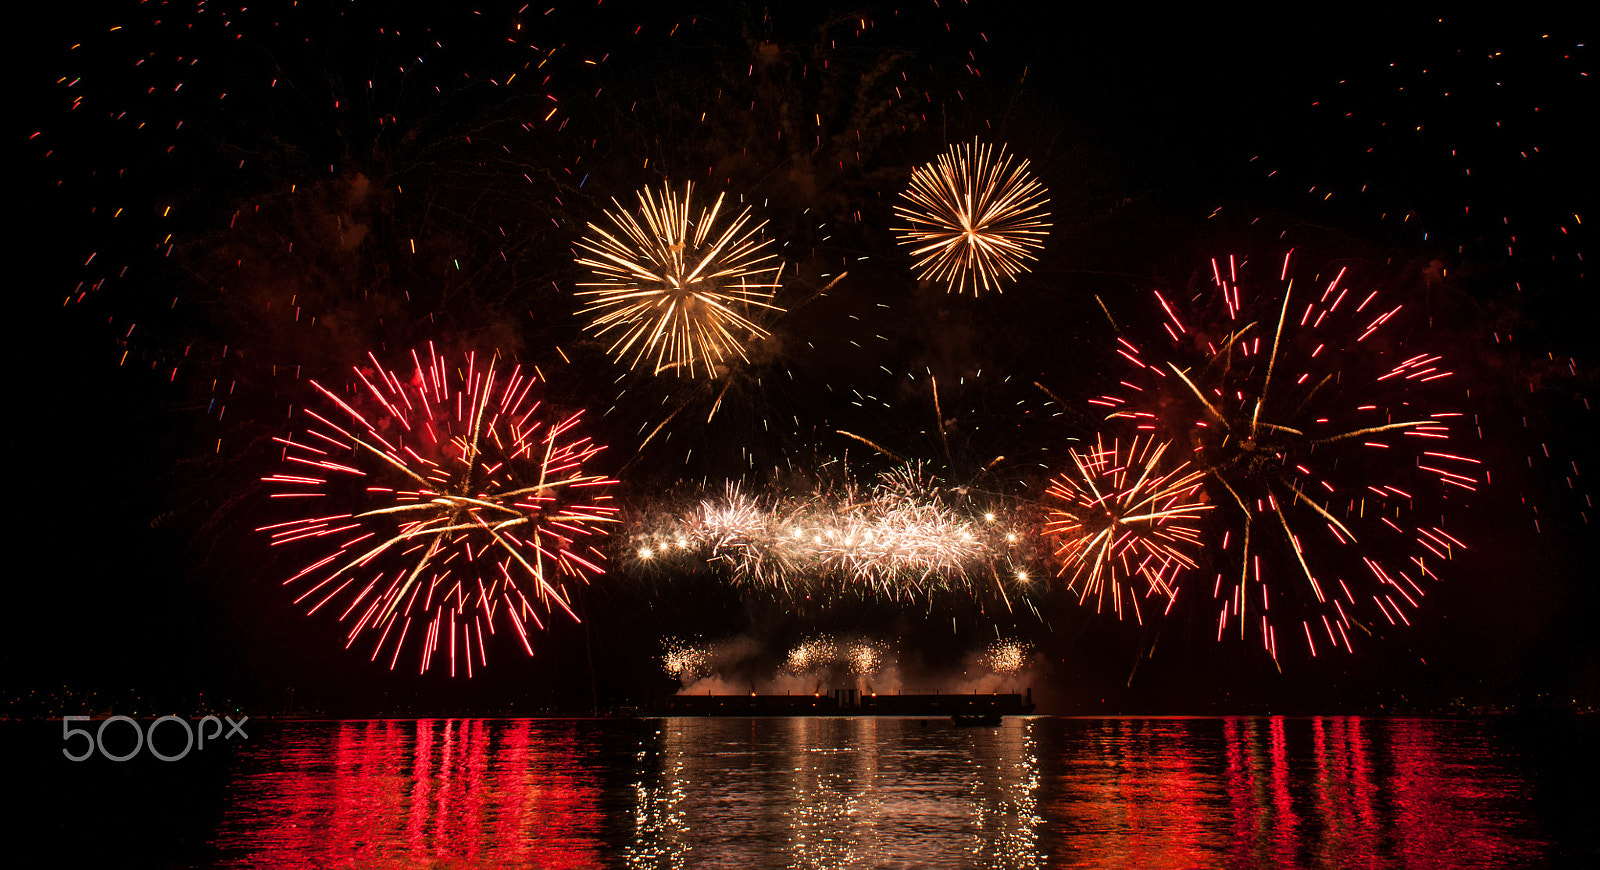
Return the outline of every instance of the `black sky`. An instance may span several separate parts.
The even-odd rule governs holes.
[[[908,282],[861,267],[857,279],[796,320],[825,333],[840,314],[872,308],[859,331],[890,331],[889,370],[978,367],[1060,384],[1104,378],[1104,365],[1061,348],[1110,342],[1094,297],[1132,318],[1149,287],[1181,285],[1211,257],[1236,252],[1276,257],[1286,247],[1427,289],[1427,325],[1470,387],[1494,484],[1453,518],[1472,549],[1420,612],[1417,626],[1342,661],[1295,662],[1281,675],[1268,659],[1215,646],[1206,627],[1177,620],[1137,628],[1057,603],[1046,608],[1051,629],[1028,628],[1049,665],[1042,691],[1061,712],[1185,712],[1437,708],[1448,702],[1524,704],[1600,697],[1592,504],[1595,364],[1584,241],[1594,186],[1587,34],[1576,20],[1516,9],[1468,19],[1392,8],[1375,15],[1114,10],[1036,18],[1009,4],[929,2],[900,13],[921,23],[889,28],[934,86],[958,90],[913,136],[892,137],[854,174],[735,165],[754,185],[824,208],[843,206],[805,185],[820,178],[867,198],[951,141],[994,134],[1031,160],[1051,191],[1056,230],[1034,273],[1002,297],[959,301],[902,292]],[[4,689],[19,710],[30,692],[100,692],[182,706],[204,691],[262,708],[538,710],[637,702],[673,688],[656,666],[662,635],[764,632],[785,639],[812,627],[899,634],[936,670],[941,649],[993,639],[994,619],[954,605],[923,610],[871,605],[845,616],[824,608],[626,578],[587,595],[588,627],[557,626],[532,662],[503,654],[473,686],[391,673],[341,649],[333,622],[306,620],[277,583],[283,567],[247,532],[259,515],[260,435],[287,418],[296,383],[262,378],[260,358],[205,374],[246,379],[235,419],[216,420],[212,388],[165,377],[181,347],[247,334],[264,353],[338,372],[349,349],[262,333],[243,315],[163,313],[167,285],[214,285],[218,259],[255,254],[255,236],[205,228],[281,185],[332,153],[392,158],[392,177],[437,186],[429,205],[456,207],[464,190],[480,191],[442,232],[473,253],[495,250],[473,234],[523,219],[540,240],[465,278],[442,251],[430,266],[385,267],[385,226],[406,226],[405,202],[372,218],[373,236],[305,282],[387,282],[396,292],[440,280],[439,318],[400,305],[384,327],[349,326],[349,334],[398,343],[435,331],[536,346],[562,331],[565,297],[553,290],[524,305],[507,288],[569,282],[568,264],[543,261],[603,205],[637,186],[634,146],[653,140],[603,99],[571,99],[574,132],[589,125],[628,146],[583,148],[555,135],[533,141],[571,150],[547,158],[459,149],[440,159],[348,111],[328,139],[317,116],[250,117],[265,102],[217,113],[193,146],[213,167],[171,165],[146,141],[110,133],[117,99],[142,100],[126,47],[107,48],[110,25],[165,15],[154,3],[34,10],[19,82],[18,213],[29,225],[18,241],[7,452],[23,483],[14,492]],[[691,17],[687,10],[573,9],[613,30],[584,31],[585,51],[621,46],[594,82],[661,98],[666,119],[719,94],[693,77],[735,57],[661,65],[676,45],[734,44],[698,34],[758,32],[759,5],[708,4],[699,31],[630,49],[627,23]],[[546,200],[524,218],[483,179],[514,165],[556,165],[601,169],[587,184],[556,180],[573,223]],[[860,425],[914,447],[921,429],[836,408],[825,389],[759,393],[751,401],[828,419],[805,432]],[[839,330],[840,348],[802,363],[816,381],[886,391]],[[177,203],[199,252],[175,267],[151,256],[154,206]],[[870,217],[887,213],[882,197],[861,204],[869,219],[812,244],[816,263],[880,243]],[[704,148],[674,127],[653,136],[666,161],[704,157]],[[570,395],[599,394],[614,376],[598,357],[568,380]],[[355,71],[348,34],[309,69]],[[500,57],[452,45],[441,60],[471,71]],[[102,75],[78,116],[63,76]],[[145,209],[119,225],[97,210],[119,196]],[[64,306],[78,285],[109,275],[108,290]],[[151,51],[184,56],[189,34],[168,34]],[[772,24],[773,39],[799,38],[809,18]],[[677,481],[665,472],[629,493],[638,500]],[[398,27],[424,27],[433,11],[400,10]],[[455,131],[474,125],[438,111],[437,123]],[[257,174],[217,169],[239,155]],[[149,183],[112,178],[124,166]],[[105,261],[130,262],[125,281]]]

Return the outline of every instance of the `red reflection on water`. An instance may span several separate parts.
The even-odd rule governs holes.
[[[1356,859],[1374,861],[1383,853],[1381,829],[1373,807],[1373,796],[1376,790],[1368,760],[1368,748],[1362,732],[1362,720],[1354,718],[1318,718],[1311,721],[1314,770],[1311,787],[1314,817],[1322,829],[1312,852],[1325,862],[1342,857],[1346,863],[1362,863]]]
[[[1046,790],[1050,797],[1040,806],[1044,838],[1051,865],[1162,868],[1214,866],[1228,840],[1216,804],[1216,772],[1207,759],[1215,754],[1196,744],[1190,723],[1180,720],[1105,720],[1076,745],[1068,744],[1060,773]],[[1046,769],[1058,766],[1047,759],[1039,763]],[[1205,740],[1215,747],[1214,735]]]
[[[1228,719],[1223,722],[1226,769],[1224,782],[1231,816],[1231,836],[1227,851],[1234,864],[1267,865],[1269,844],[1277,854],[1271,855],[1275,863],[1282,861],[1282,845],[1285,838],[1276,829],[1279,821],[1276,804],[1267,799],[1268,779],[1262,770],[1265,766],[1259,738],[1260,719]]]
[[[590,867],[600,862],[600,786],[594,773],[581,765],[572,732],[545,723],[536,736],[531,722],[492,723],[479,720],[421,721],[414,722],[374,721],[340,723],[335,733],[314,729],[289,735],[260,760],[273,768],[246,773],[235,783],[237,815],[226,822],[217,843],[225,852],[243,850],[238,864],[280,867],[377,866],[501,867],[511,865],[563,868]]]
[[[578,723],[477,721],[353,722],[295,726],[243,748],[217,844],[226,863],[262,867],[586,867],[622,861],[643,866],[879,866],[888,858],[919,866],[1260,867],[1524,866],[1537,864],[1550,846],[1527,811],[1531,782],[1482,723],[1392,720],[1236,719],[1035,720],[976,730],[897,720],[673,720],[608,745],[594,727]]]
[[[1283,719],[1275,718],[1270,721],[1271,771],[1271,784],[1274,825],[1272,848],[1274,860],[1281,866],[1287,866],[1292,863],[1297,848],[1296,831],[1298,819],[1294,811],[1290,791],[1290,774]]]
[[[1394,767],[1389,779],[1397,822],[1397,850],[1407,865],[1459,866],[1484,862],[1485,856],[1504,859],[1490,862],[1502,866],[1528,861],[1533,856],[1508,849],[1507,836],[1513,826],[1495,809],[1528,798],[1526,784],[1519,781],[1486,776],[1482,739],[1448,742],[1425,722],[1400,720],[1390,725]]]
[[[1513,775],[1491,740],[1470,728],[1404,720],[1237,718],[1220,720],[1108,720],[1090,725],[1077,745],[1066,744],[1061,758],[1042,767],[1058,770],[1041,803],[1052,859],[1085,866],[1172,868],[1200,866],[1319,867],[1439,866],[1502,867],[1537,863],[1543,843],[1525,816],[1505,811],[1526,798],[1527,782]]]

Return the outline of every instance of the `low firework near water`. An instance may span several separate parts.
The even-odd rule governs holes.
[[[891,653],[890,645],[880,640],[861,638],[845,640],[825,635],[820,635],[804,639],[787,651],[783,667],[786,672],[794,674],[807,674],[837,669],[859,676],[871,676],[884,668]]]
[[[934,162],[917,168],[903,197],[907,202],[896,207],[896,216],[907,225],[896,230],[915,260],[914,268],[922,279],[938,282],[957,293],[1002,290],[1002,280],[1014,280],[1039,250],[1050,225],[1045,220],[1048,201],[1044,187],[1027,172],[1027,159],[1014,166],[1004,147],[977,143],[954,145]]]
[[[758,322],[763,311],[782,311],[772,302],[783,268],[776,255],[764,251],[769,242],[758,237],[765,222],[753,224],[748,206],[724,226],[719,224],[723,195],[691,221],[692,184],[686,184],[681,199],[668,187],[658,196],[647,188],[638,194],[641,221],[613,199],[616,210],[607,213],[621,237],[590,222],[591,234],[577,244],[587,254],[576,261],[592,270],[598,281],[583,284],[577,295],[587,300],[582,312],[591,318],[588,328],[600,337],[615,335],[607,353],[634,369],[659,374],[669,371],[687,377],[715,377],[729,360],[747,360],[745,344],[770,335]]]
[[[687,683],[692,681],[697,675],[707,672],[712,656],[708,647],[677,639],[668,639],[662,658],[662,666],[666,673]]]
[[[1438,356],[1415,348],[1394,327],[1404,303],[1380,302],[1378,291],[1348,286],[1343,268],[1320,288],[1296,289],[1286,256],[1279,274],[1281,293],[1252,299],[1240,290],[1244,261],[1212,262],[1212,292],[1193,314],[1157,293],[1174,350],[1167,359],[1151,364],[1137,345],[1120,338],[1118,351],[1138,373],[1123,383],[1129,391],[1092,400],[1141,433],[1174,440],[1203,473],[1220,539],[1213,536],[1207,560],[1217,568],[1212,586],[1217,608],[1217,636],[1256,634],[1263,648],[1277,659],[1280,624],[1302,639],[1313,657],[1321,643],[1351,651],[1353,639],[1386,624],[1405,624],[1425,593],[1423,581],[1464,546],[1441,527],[1439,502],[1476,490],[1480,461],[1459,455],[1448,444],[1450,423],[1462,414],[1437,408],[1437,382],[1450,375]]]
[[[1135,437],[1125,446],[1098,440],[1092,449],[1068,451],[1073,468],[1053,479],[1047,492],[1051,505],[1043,534],[1054,542],[1056,557],[1063,563],[1057,574],[1068,577],[1068,588],[1077,592],[1081,603],[1093,597],[1097,610],[1107,605],[1122,619],[1125,599],[1140,623],[1139,594],[1175,601],[1181,571],[1194,568],[1201,544],[1198,522],[1212,506],[1204,502],[1203,473],[1167,456],[1171,443]]]
[[[295,599],[315,613],[337,599],[340,619],[348,624],[347,649],[364,635],[376,635],[371,658],[384,654],[394,669],[409,639],[418,647],[420,671],[427,672],[439,655],[448,654],[450,674],[472,675],[474,658],[486,665],[487,635],[508,625],[531,656],[530,629],[544,627],[540,614],[559,610],[576,620],[569,583],[604,573],[600,543],[617,510],[609,504],[612,480],[584,468],[603,449],[579,433],[580,412],[555,412],[538,398],[539,377],[515,365],[508,373],[470,352],[453,365],[429,346],[425,357],[412,352],[409,376],[387,369],[369,354],[372,369],[356,369],[356,384],[340,394],[312,381],[326,403],[322,411],[307,409],[303,431],[275,440],[283,445],[283,470],[263,480],[278,489],[271,497],[304,508],[305,516],[259,528],[277,545],[311,553],[314,560],[284,584],[312,584]]]
[[[1015,674],[1027,666],[1029,657],[1032,652],[1032,646],[1026,642],[1012,639],[995,640],[980,657],[980,663],[997,674]]]

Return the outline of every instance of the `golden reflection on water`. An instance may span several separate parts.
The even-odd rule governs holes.
[[[881,867],[888,858],[939,866],[1042,867],[1037,847],[1039,776],[1030,723],[1014,719],[997,728],[957,729],[942,721],[861,718],[797,719],[773,720],[665,720],[661,728],[659,756],[636,787],[639,808],[634,842],[627,848],[630,867],[769,867],[824,868]]]

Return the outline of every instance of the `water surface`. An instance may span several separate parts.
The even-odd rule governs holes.
[[[224,760],[118,766],[105,761],[72,765],[67,779],[111,797],[74,803],[81,815],[65,823],[61,855],[78,848],[125,865],[323,868],[655,867],[756,868],[799,867],[1521,867],[1588,864],[1596,858],[1595,800],[1576,772],[1596,748],[1592,721],[1532,730],[1506,721],[1337,718],[1060,719],[1008,719],[999,727],[956,727],[947,721],[889,718],[327,721],[263,723]]]

